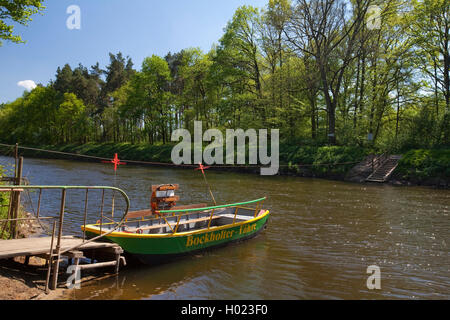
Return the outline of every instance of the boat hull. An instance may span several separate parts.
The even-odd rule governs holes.
[[[228,225],[213,227],[196,231],[162,235],[160,234],[133,234],[122,232],[114,232],[104,237],[109,241],[119,244],[125,252],[132,255],[145,264],[155,264],[174,259],[183,256],[205,250],[218,247],[252,238],[262,231],[265,227],[270,215],[268,210],[256,217],[250,220]],[[99,230],[87,225],[85,229],[88,236],[97,236],[100,234]]]

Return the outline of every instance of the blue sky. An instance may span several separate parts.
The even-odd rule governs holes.
[[[23,95],[24,87],[18,85],[19,82],[29,80],[46,85],[55,75],[57,67],[68,63],[73,67],[81,63],[88,68],[98,62],[103,68],[109,61],[108,52],[116,53],[120,51],[133,59],[135,69],[139,69],[144,58],[153,54],[164,56],[170,51],[175,52],[191,47],[199,47],[206,52],[223,35],[223,29],[232,16],[237,7],[245,4],[263,8],[269,0],[85,0],[47,0],[43,3],[46,7],[42,15],[35,15],[28,27],[16,26],[15,33],[21,35],[27,44],[16,44],[5,41],[0,49],[0,103],[10,102]],[[70,15],[65,12],[70,5],[78,5],[81,10],[81,30],[69,30],[65,24]]]

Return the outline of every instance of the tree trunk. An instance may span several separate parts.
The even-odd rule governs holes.
[[[310,96],[311,115],[311,129],[312,139],[315,140],[316,140],[317,135],[316,130],[317,132],[316,123],[316,102],[314,97]]]
[[[357,126],[357,122],[358,104],[358,89],[360,78],[360,59],[358,59],[357,68],[357,75],[355,87],[354,104],[353,126],[353,127],[355,130]]]

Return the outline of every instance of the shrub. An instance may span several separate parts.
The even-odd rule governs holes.
[[[419,149],[411,150],[404,154],[400,162],[397,171],[406,179],[417,178],[421,180],[428,178],[434,178],[438,177],[447,179],[450,178],[450,149]]]

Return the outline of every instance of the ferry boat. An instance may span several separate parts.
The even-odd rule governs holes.
[[[81,227],[88,237],[94,237],[104,234],[106,239],[120,245],[124,251],[146,264],[155,264],[185,255],[195,253],[207,249],[245,240],[254,237],[265,228],[269,219],[270,211],[262,208],[264,198],[238,203],[212,206],[208,207],[204,204],[197,204],[185,206],[175,206],[180,197],[175,195],[175,191],[179,189],[179,184],[152,185],[151,202],[151,209],[131,212],[127,214],[126,219],[119,224],[115,222],[94,224]]]

